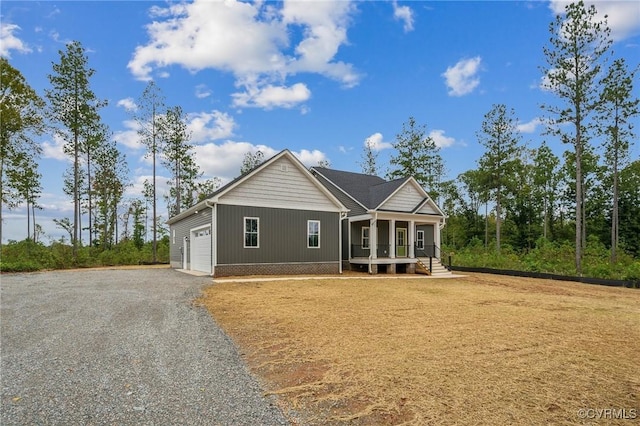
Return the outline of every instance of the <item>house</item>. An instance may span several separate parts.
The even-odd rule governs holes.
[[[342,249],[344,266],[353,269],[367,269],[369,273],[415,273],[417,269],[429,273],[437,269],[444,269],[439,262],[440,256],[440,231],[445,223],[445,215],[413,177],[387,181],[379,177],[318,167],[310,169],[312,174],[350,210],[343,220]]]
[[[247,173],[219,189],[203,201],[169,219],[170,233],[170,263],[172,267],[208,273],[216,277],[238,275],[273,274],[337,274],[342,272],[340,239],[342,219],[347,213],[346,207],[324,186],[307,169],[290,151],[284,150]]]
[[[255,168],[224,186],[204,200],[170,219],[170,262],[172,267],[203,272],[217,277],[237,275],[282,274],[340,274],[344,268],[365,269],[372,273],[414,272],[429,267],[422,259],[439,258],[440,229],[444,224],[445,216],[415,180],[408,178],[388,182],[378,177],[317,167],[309,170],[288,150],[284,150]]]

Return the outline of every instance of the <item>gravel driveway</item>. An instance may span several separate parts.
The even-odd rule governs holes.
[[[262,396],[259,384],[249,373],[235,347],[203,308],[191,306],[193,299],[199,295],[201,288],[211,282],[210,278],[192,276],[165,268],[159,269],[70,271],[1,275],[0,313],[1,323],[1,425],[49,424],[136,424],[277,425],[288,423],[272,400]]]

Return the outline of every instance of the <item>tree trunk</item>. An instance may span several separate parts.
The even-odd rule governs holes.
[[[36,242],[37,242],[37,235],[36,222],[35,207],[35,203],[32,203],[31,206],[32,210],[32,214],[33,234],[33,241]]]
[[[613,185],[613,198],[612,215],[611,222],[612,220],[611,239],[611,263],[615,263],[617,259],[618,233],[618,220],[619,222],[618,214],[619,216],[618,209],[618,153],[616,148],[614,155]],[[617,148],[617,140],[615,145]]]
[[[30,206],[30,205],[28,198],[26,203],[27,217],[27,239],[30,239],[31,237],[31,229],[30,225],[31,225]]]
[[[157,261],[157,205],[156,182],[156,152],[157,148],[156,144],[155,113],[155,103],[153,109],[152,119],[152,123],[153,153],[152,152],[153,158],[153,251],[153,263],[155,264]]]
[[[498,187],[497,191],[496,202],[496,250],[499,255],[500,252],[500,238],[501,230],[500,232],[501,218],[501,187]]]
[[[3,157],[0,161],[0,259],[2,252],[2,236],[3,222],[2,215],[4,188],[4,154]]]
[[[93,237],[92,216],[92,207],[91,184],[91,180],[90,157],[90,150],[87,143],[87,186],[88,208],[88,214],[89,246],[93,246]]]
[[[488,201],[486,201],[485,204],[485,245],[485,251],[488,247]]]
[[[581,263],[582,255],[582,197],[583,193],[582,188],[582,149],[580,137],[580,123],[578,120],[578,124],[576,127],[576,139],[575,143],[576,157],[576,209],[575,220],[576,224],[575,243],[575,265],[578,276],[582,276],[582,267]]]

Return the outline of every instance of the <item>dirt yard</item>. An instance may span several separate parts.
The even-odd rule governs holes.
[[[302,424],[587,424],[630,424],[629,419],[640,419],[640,291],[564,282],[476,274],[456,279],[363,279],[356,276],[348,280],[275,281],[246,283],[218,283],[208,288],[201,300],[224,329],[238,343],[252,371],[262,378],[268,391],[281,397],[285,412]]]

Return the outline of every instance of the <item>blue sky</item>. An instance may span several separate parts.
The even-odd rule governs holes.
[[[138,140],[131,112],[150,78],[154,80],[164,93],[167,106],[179,105],[187,115],[198,162],[207,177],[217,176],[226,182],[238,175],[244,153],[262,149],[268,156],[288,147],[308,166],[327,159],[333,168],[359,172],[364,143],[369,139],[379,151],[379,166],[386,173],[391,144],[410,115],[425,126],[441,149],[449,178],[474,167],[482,152],[475,135],[492,104],[503,103],[515,110],[525,142],[534,149],[545,139],[559,156],[567,147],[542,133],[540,104],[554,98],[539,88],[545,63],[542,49],[549,38],[549,24],[565,5],[558,1],[454,1],[418,2],[372,1],[368,2],[326,1],[257,2],[253,3],[198,1],[188,3],[153,1],[4,1],[0,4],[1,24],[0,55],[7,57],[41,96],[49,85],[47,76],[68,41],[77,40],[88,50],[89,66],[97,71],[91,83],[96,95],[110,102],[101,112],[128,161],[132,184],[125,197],[139,197],[143,182],[151,176],[151,167]],[[37,215],[48,240],[60,238],[64,233],[53,225],[52,218],[73,217],[73,205],[61,190],[63,173],[70,163],[62,153],[62,142],[47,134],[39,140],[45,151],[40,163],[44,190]],[[608,15],[613,34],[615,57],[625,57],[632,66],[640,62],[640,4],[630,1],[596,1],[597,8]],[[2,214],[6,220],[2,238],[20,240],[26,238],[26,212],[20,208]],[[159,169],[158,187],[166,188],[167,173]],[[636,144],[631,157],[640,158],[640,147]],[[166,220],[165,202],[160,201],[160,212]]]

